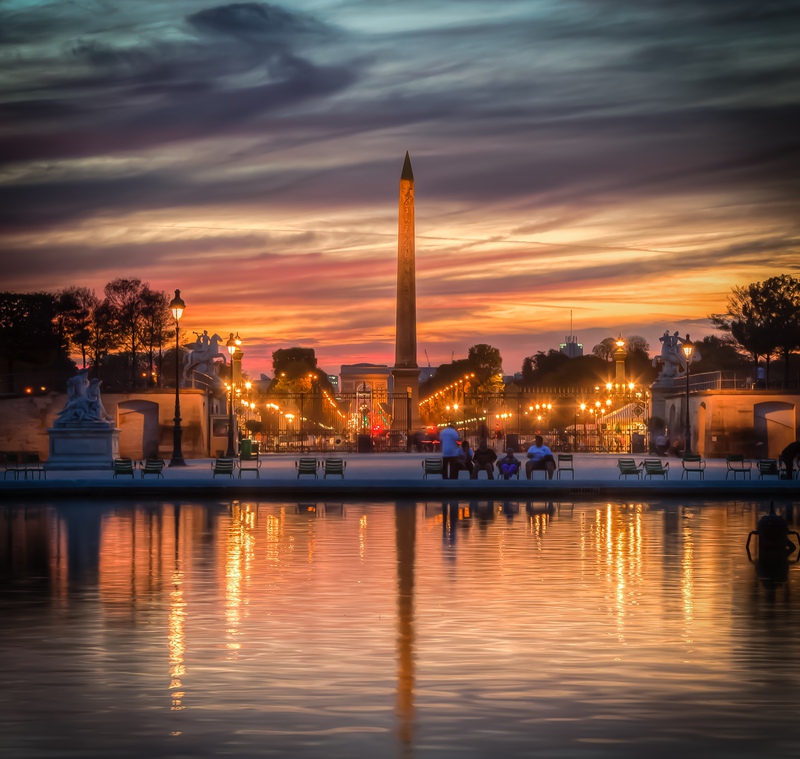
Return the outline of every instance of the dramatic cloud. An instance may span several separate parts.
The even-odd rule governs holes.
[[[115,276],[136,275],[167,291],[180,286],[187,300],[187,327],[246,334],[245,368],[268,372],[270,351],[293,344],[312,345],[329,372],[352,360],[393,361],[397,183],[404,152],[409,149],[417,178],[418,339],[436,364],[482,341],[501,348],[508,373],[519,369],[523,356],[556,345],[569,330],[570,314],[586,349],[611,333],[643,334],[654,344],[664,329],[709,333],[708,313],[721,310],[731,287],[782,272],[799,275],[797,199],[800,194],[800,7],[788,0],[669,0],[504,0],[411,0],[375,3],[364,0],[216,4],[194,0],[109,4],[0,0],[0,242],[7,289],[54,289],[79,283],[99,289]]]

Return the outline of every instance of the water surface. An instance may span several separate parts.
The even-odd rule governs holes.
[[[800,568],[784,566],[767,578],[745,553],[745,540],[768,503],[535,503],[494,501],[438,503],[242,503],[141,503],[14,505],[0,508],[0,756],[25,757],[524,757],[798,757],[800,690]]]

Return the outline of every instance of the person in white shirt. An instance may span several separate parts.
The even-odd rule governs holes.
[[[556,466],[555,461],[550,448],[544,444],[541,434],[534,437],[534,444],[527,450],[527,461],[525,467],[527,479],[531,479],[531,473],[535,470],[543,470],[547,472],[548,479],[552,479]]]

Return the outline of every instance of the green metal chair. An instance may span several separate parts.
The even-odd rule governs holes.
[[[147,474],[151,474],[161,478],[163,478],[163,469],[165,465],[164,461],[160,459],[156,459],[148,458],[141,466],[141,472],[140,477],[143,479]]]
[[[316,478],[318,478],[319,461],[315,458],[311,457],[302,457],[295,462],[295,466],[297,471],[297,478],[299,479],[301,475],[312,475]]]
[[[778,479],[780,479],[780,473],[777,459],[760,459],[757,466],[759,474],[757,478],[762,479],[769,476],[774,476]]]
[[[323,462],[324,479],[329,475],[340,475],[344,480],[344,473],[346,466],[346,462],[341,458],[326,458]]]
[[[423,470],[425,480],[430,475],[438,475],[443,477],[443,462],[441,458],[425,458],[421,463]]]
[[[726,457],[726,480],[732,472],[734,475],[735,480],[739,474],[742,474],[743,479],[751,479],[751,473],[752,463],[744,458],[743,454],[728,454]]]
[[[699,474],[702,481],[704,478],[704,471],[706,468],[706,463],[700,455],[688,454],[683,456],[682,465],[681,480],[685,477],[688,481],[690,474],[695,473]]]
[[[623,477],[634,476],[638,479],[641,479],[642,469],[642,465],[637,465],[634,459],[625,458],[618,459],[619,479]]]
[[[557,454],[557,478],[560,479],[562,472],[569,472],[573,480],[575,476],[574,467],[573,454]]]
[[[213,476],[214,479],[218,475],[233,478],[234,466],[234,458],[216,458],[214,462],[211,464]]]
[[[662,476],[665,480],[668,479],[669,462],[664,463],[659,459],[645,459],[643,463],[644,469],[644,479],[651,478],[655,476]]]
[[[128,475],[134,478],[134,472],[135,466],[133,461],[129,458],[118,458],[113,460],[112,464],[113,472],[113,478],[116,478],[121,475],[126,476]]]

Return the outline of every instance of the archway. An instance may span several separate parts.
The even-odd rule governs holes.
[[[118,406],[119,427],[120,431],[119,448],[121,456],[135,459],[154,458],[159,458],[159,406],[155,402],[139,400],[121,401]]]
[[[759,452],[763,449],[762,457],[777,458],[782,450],[791,442],[796,441],[796,407],[793,403],[778,401],[759,403],[754,405],[754,428]]]

